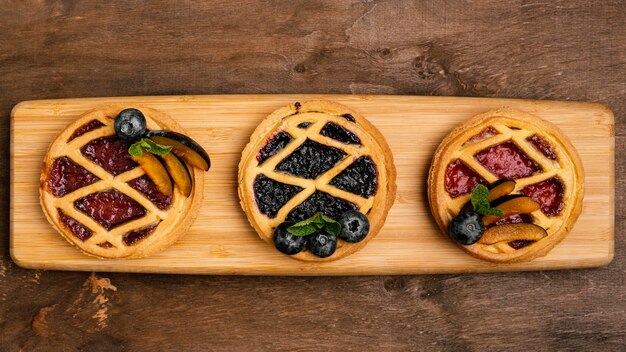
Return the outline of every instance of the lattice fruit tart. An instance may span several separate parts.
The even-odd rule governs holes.
[[[242,206],[251,224],[262,239],[275,245],[278,250],[295,258],[306,261],[327,261],[339,259],[358,251],[379,232],[393,203],[396,189],[395,182],[396,173],[390,149],[381,133],[361,115],[345,106],[330,101],[313,101],[293,104],[274,111],[257,127],[243,153],[239,167],[239,194]]]
[[[40,201],[47,219],[64,238],[87,254],[102,258],[119,258],[144,257],[169,246],[185,233],[195,219],[203,197],[203,170],[208,170],[210,166],[209,156],[198,144],[182,133],[182,128],[163,112],[143,107],[138,109],[109,106],[86,113],[64,129],[51,144],[45,157],[40,182]]]
[[[528,261],[546,254],[569,233],[581,212],[584,192],[584,174],[581,161],[575,149],[565,136],[553,125],[534,115],[510,109],[500,109],[478,115],[460,125],[445,138],[435,153],[428,180],[428,193],[431,210],[439,227],[472,256],[495,262],[515,262]]]

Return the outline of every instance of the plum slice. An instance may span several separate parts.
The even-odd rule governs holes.
[[[194,167],[197,167],[205,171],[209,170],[211,164],[209,156],[207,153],[199,144],[189,137],[180,133],[162,130],[155,130],[147,132],[148,137],[159,144],[173,147],[172,152]]]
[[[516,214],[527,214],[540,209],[539,205],[534,200],[529,197],[519,196],[504,202],[497,206],[504,214],[505,217]],[[489,215],[483,217],[483,222],[486,227],[497,221],[502,217]]]
[[[132,159],[142,167],[148,176],[155,184],[160,192],[166,195],[172,195],[173,189],[169,174],[161,162],[157,158],[156,156],[148,152],[144,152],[139,156],[132,156]]]
[[[520,240],[531,241],[538,241],[547,236],[546,230],[538,225],[526,223],[513,223],[511,224],[505,224],[488,228],[479,241],[480,243],[489,245],[504,241],[508,242]]]
[[[164,165],[175,184],[186,197],[190,196],[192,189],[192,181],[188,171],[182,162],[172,153],[168,153],[160,156],[163,161]]]

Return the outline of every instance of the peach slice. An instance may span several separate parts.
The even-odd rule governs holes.
[[[170,131],[155,130],[148,132],[148,136],[155,142],[162,145],[170,146],[173,148],[172,152],[191,165],[199,168],[205,171],[208,171],[210,167],[210,158],[204,149],[196,142],[189,137],[182,134]]]
[[[513,179],[504,179],[494,183],[494,184],[489,193],[489,201],[492,202],[497,199],[510,194],[515,189],[516,183]]]
[[[508,242],[518,240],[533,241],[537,241],[547,237],[547,233],[545,229],[535,224],[523,223],[514,223],[512,224],[505,224],[492,227],[486,230],[479,241],[482,244],[491,245],[500,242]]]
[[[186,168],[183,164],[173,153],[168,153],[161,156],[162,159],[166,168],[174,182],[174,183],[187,198],[190,195],[192,190],[192,182],[189,174]]]
[[[153,154],[144,151],[142,155],[138,157],[132,156],[132,159],[136,162],[143,168],[147,175],[155,184],[160,192],[166,195],[172,195],[173,189],[169,174],[163,165]]]
[[[531,213],[540,209],[539,205],[533,200],[529,197],[519,196],[506,201],[497,206],[503,212],[505,217],[516,214]],[[497,221],[501,217],[489,215],[483,217],[483,222],[485,226],[487,226]]]

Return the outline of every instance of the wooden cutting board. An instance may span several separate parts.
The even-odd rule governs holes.
[[[11,256],[18,265],[28,268],[66,270],[202,274],[289,275],[345,275],[455,273],[561,269],[603,266],[612,261],[614,245],[614,121],[612,112],[601,105],[586,103],[472,98],[395,96],[313,95],[237,95],[134,97],[71,99],[21,102],[12,111],[11,158]],[[179,122],[211,154],[212,168],[205,176],[205,200],[198,217],[187,235],[170,248],[149,258],[126,260],[101,260],[88,257],[67,243],[47,222],[40,208],[38,194],[39,173],[48,144],[70,122],[86,111],[108,103],[140,104],[164,111]],[[398,174],[396,199],[383,230],[360,252],[338,261],[320,264],[299,262],[281,254],[259,238],[249,224],[238,203],[236,187],[238,162],[242,151],[256,125],[272,111],[290,102],[328,98],[347,105],[363,114],[385,135],[394,155]],[[439,232],[430,214],[426,196],[427,173],[434,151],[444,136],[458,124],[476,114],[499,107],[512,107],[535,114],[556,124],[567,134],[581,155],[586,173],[586,192],[583,211],[573,231],[545,257],[527,263],[511,264],[493,264],[470,257]]]

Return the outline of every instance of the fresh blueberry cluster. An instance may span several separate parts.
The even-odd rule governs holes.
[[[299,233],[291,229],[301,223],[296,224],[292,222],[284,222],[277,227],[274,232],[274,242],[276,249],[285,254],[290,255],[296,254],[307,248],[315,255],[321,258],[325,258],[331,256],[337,250],[337,237],[345,242],[354,243],[360,242],[366,238],[370,230],[370,226],[367,216],[356,210],[350,210],[343,213],[337,222],[340,227],[339,233],[333,234],[324,225],[309,234]]]

